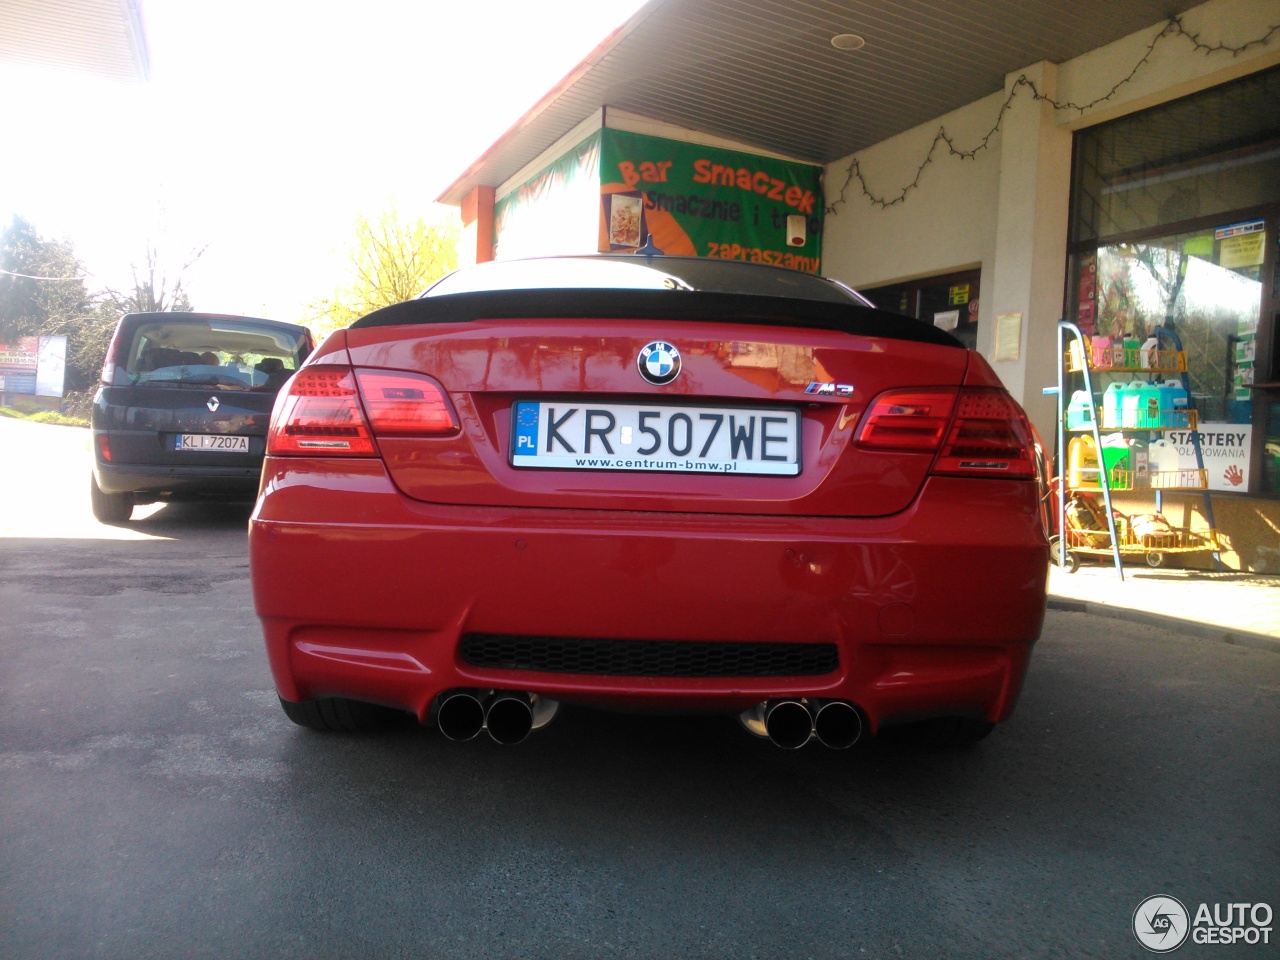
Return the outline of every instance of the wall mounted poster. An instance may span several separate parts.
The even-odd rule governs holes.
[[[824,209],[820,181],[822,167],[606,128],[601,131],[599,239],[600,251],[633,251],[648,238],[666,255],[716,257],[776,265],[818,274],[821,266],[821,239]],[[788,230],[788,217],[800,216],[803,229],[799,234]]]
[[[1019,360],[1020,356],[1021,332],[1023,313],[1019,311],[998,314],[996,318],[994,353],[993,359],[998,362]]]
[[[1252,424],[1203,422],[1198,430],[1202,458],[1210,490],[1228,492],[1244,492],[1247,488],[1252,449]],[[1195,451],[1191,431],[1169,431],[1165,438],[1177,449],[1179,470],[1190,470],[1196,467]]]

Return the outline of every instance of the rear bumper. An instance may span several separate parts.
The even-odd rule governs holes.
[[[328,462],[269,460],[250,528],[250,552],[255,599],[277,688],[287,701],[338,695],[401,707],[425,718],[437,694],[458,687],[528,690],[558,700],[629,708],[738,711],[768,698],[799,696],[847,699],[862,707],[872,725],[948,714],[1003,720],[1014,707],[1044,614],[1047,555],[1033,484],[932,478],[911,510],[874,520],[437,506],[410,500],[395,490],[380,461]],[[459,640],[470,633],[537,637],[835,644],[839,666],[820,676],[754,677],[653,677],[581,675],[478,667],[460,660]]]
[[[259,467],[158,466],[131,464],[113,464],[96,461],[94,467],[98,485],[105,493],[133,493],[140,499],[191,499],[252,500],[259,486],[261,471]]]

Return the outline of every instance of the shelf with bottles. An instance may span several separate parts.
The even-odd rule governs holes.
[[[1133,336],[1087,336],[1077,325],[1065,320],[1058,323],[1058,384],[1050,391],[1057,396],[1058,442],[1058,531],[1054,559],[1074,572],[1081,554],[1110,558],[1121,581],[1125,557],[1143,555],[1151,566],[1160,566],[1166,553],[1210,552],[1218,570],[1222,567],[1196,412],[1191,402],[1186,357],[1180,337],[1170,326],[1160,327],[1144,342]],[[1161,514],[1164,493],[1189,492],[1201,496],[1210,531],[1207,536],[1173,530]],[[1129,520],[1113,508],[1112,491],[1155,495],[1155,512],[1150,517],[1164,525],[1164,533],[1157,537],[1128,529]],[[1088,505],[1093,521],[1085,525],[1076,516]],[[1091,510],[1096,499],[1102,507]]]
[[[1084,371],[1086,356],[1089,370],[1107,373],[1180,374],[1187,370],[1186,351],[1161,349],[1156,336],[1140,343],[1135,337],[1125,339],[1096,336],[1084,338],[1085,346],[1075,339],[1070,342],[1066,358],[1066,370],[1072,374]]]
[[[1086,390],[1078,390],[1073,393],[1066,411],[1066,431],[1071,432],[1089,432],[1093,430],[1095,417],[1100,431],[1159,432],[1196,429],[1198,421],[1197,411],[1190,406],[1188,392],[1180,379],[1161,382],[1151,381],[1114,382],[1104,391],[1102,404],[1095,407],[1093,394]]]
[[[1198,412],[1193,409],[1162,411],[1153,416],[1148,414],[1127,418],[1121,417],[1121,423],[1109,422],[1102,409],[1090,406],[1081,417],[1069,420],[1066,428],[1069,433],[1084,433],[1091,432],[1093,428],[1091,414],[1099,417],[1099,429],[1103,431],[1128,432],[1164,432],[1174,430],[1195,430],[1198,426]]]
[[[1111,431],[1101,436],[1101,457],[1094,436],[1090,433],[1074,436],[1068,445],[1066,484],[1067,490],[1096,492],[1106,489],[1112,491],[1204,491],[1208,489],[1208,471],[1200,464],[1191,467],[1183,459],[1177,445],[1162,437],[1150,440],[1126,436],[1126,431]]]
[[[1108,482],[1110,491],[1130,491],[1157,490],[1164,491],[1203,491],[1208,489],[1207,469],[1195,468],[1178,468],[1166,470],[1130,469],[1116,467],[1108,470]],[[1077,484],[1068,486],[1072,490],[1088,492],[1101,492],[1097,467],[1085,466],[1079,472]]]

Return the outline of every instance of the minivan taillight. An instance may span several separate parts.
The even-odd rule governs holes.
[[[117,324],[105,355],[102,370],[100,374],[100,382],[104,385],[114,385],[116,378],[117,369],[121,360],[120,354],[122,351],[125,338],[122,334],[122,324]]]
[[[267,446],[267,455],[346,456],[376,457],[375,437],[437,436],[457,432],[458,422],[441,386],[429,377],[402,371],[323,365],[304,367],[285,386],[273,415]]]
[[[984,387],[924,388],[889,391],[877,397],[865,414],[855,440],[866,448],[937,454],[930,473],[938,475],[1032,478],[1035,474],[1031,432],[1026,416],[1004,389]]]

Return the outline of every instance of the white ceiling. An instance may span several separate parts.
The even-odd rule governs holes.
[[[149,74],[149,60],[139,0],[0,0],[0,62],[24,62],[66,67],[116,79],[145,82]]]
[[[476,185],[499,186],[603,105],[811,162],[828,163],[1003,89],[1005,75],[1043,60],[1060,63],[1150,26],[1197,4],[1186,0],[738,0],[652,0],[543,99],[443,194],[441,201],[457,204]],[[846,32],[863,37],[867,44],[857,52],[835,49],[831,37]]]

